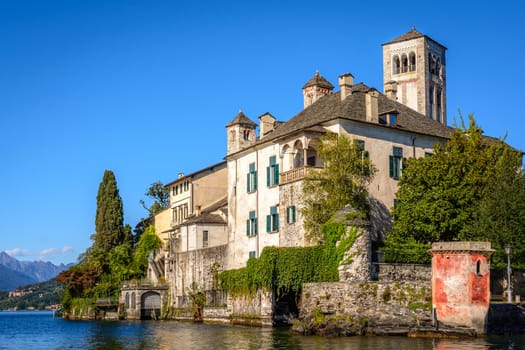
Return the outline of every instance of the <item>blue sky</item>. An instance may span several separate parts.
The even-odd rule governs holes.
[[[284,122],[302,109],[301,87],[317,70],[335,85],[339,74],[350,71],[358,81],[382,90],[382,44],[408,31],[413,27],[447,47],[447,101],[449,125],[457,117],[459,108],[464,116],[473,113],[486,134],[497,137],[507,135],[507,142],[518,149],[525,150],[524,112],[521,106],[523,84],[525,80],[522,14],[518,1],[479,2],[361,1],[198,1],[94,1],[54,0],[41,1],[1,0],[0,5],[0,153],[3,170],[0,174],[0,251],[6,251],[21,260],[42,260],[63,263],[73,262],[91,243],[90,236],[93,232],[97,189],[106,168],[115,173],[124,205],[126,223],[134,226],[146,213],[139,203],[150,184],[156,181],[167,183],[175,179],[179,172],[189,173],[222,160],[226,152],[225,126],[241,109],[253,120],[266,111]]]

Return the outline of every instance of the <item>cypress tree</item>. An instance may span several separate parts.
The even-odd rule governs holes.
[[[125,236],[125,232],[123,222],[123,207],[122,200],[119,194],[115,177],[113,171],[106,170],[99,186],[97,197],[97,206],[95,222],[96,233],[95,234],[93,248],[103,254],[107,253],[113,248],[124,242]]]

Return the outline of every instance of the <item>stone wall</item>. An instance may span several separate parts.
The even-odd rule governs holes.
[[[244,324],[260,326],[272,326],[272,318],[273,312],[272,299],[272,295],[273,294],[259,290],[256,293],[250,296],[237,296],[229,299],[227,308],[229,313],[231,316],[231,322],[234,324]]]
[[[336,282],[332,283],[310,283],[304,284],[300,303],[300,314],[299,319],[304,319],[313,314],[320,314],[350,321],[367,327],[365,332],[379,334],[395,333],[395,329],[407,329],[419,327],[430,327],[432,323],[431,300],[431,289],[424,284],[411,282],[375,282],[361,283],[357,282],[351,283]]]
[[[409,281],[421,283],[425,285],[429,288],[431,287],[432,272],[431,265],[419,264],[382,263],[374,263],[374,269],[377,279],[378,280],[384,282],[398,282]]]
[[[507,279],[507,273],[506,269],[491,269],[491,293],[494,298],[502,298],[506,301]],[[512,270],[511,277],[511,290],[513,297],[513,301],[515,296],[520,296],[521,300],[525,299],[525,271]]]

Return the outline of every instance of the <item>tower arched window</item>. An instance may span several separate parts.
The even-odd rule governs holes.
[[[430,53],[428,54],[428,58],[429,72],[432,74],[436,74],[436,57]]]
[[[406,73],[408,70],[408,59],[405,53],[401,57],[401,69],[402,73]]]
[[[399,56],[395,55],[393,58],[393,74],[399,74],[400,72],[400,61]]]
[[[243,129],[243,139],[245,140],[249,140],[250,138],[250,131],[249,129],[245,129],[244,131]]]
[[[409,71],[415,71],[416,69],[416,56],[414,52],[410,52],[409,57]]]

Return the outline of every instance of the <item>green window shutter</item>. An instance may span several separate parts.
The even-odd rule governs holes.
[[[279,214],[275,214],[274,217],[273,227],[273,231],[278,231],[279,229]]]
[[[254,233],[252,234],[257,235],[258,233],[258,222],[256,218],[254,221]]]
[[[276,206],[272,206],[271,208],[270,206],[270,214],[276,214],[278,213],[277,208]]]
[[[269,159],[269,164],[272,165],[276,164],[276,156],[271,156]]]
[[[271,215],[267,215],[266,218],[266,232],[271,232]]]
[[[268,187],[271,186],[271,172],[270,167],[268,167],[266,168],[267,172],[267,185]]]
[[[403,149],[399,147],[395,147],[394,145],[393,150],[393,156],[400,157],[404,156],[403,155]]]
[[[292,222],[290,221],[291,215],[291,207],[287,207],[286,212],[286,222],[288,223]]]
[[[394,167],[394,163],[395,161],[394,156],[390,155],[389,158],[389,176],[392,178],[396,177],[395,176]]]
[[[279,183],[279,164],[275,164],[274,167],[274,182],[275,182],[274,184],[278,185]]]
[[[251,173],[248,173],[247,176],[247,192],[249,193],[251,190],[250,181]]]
[[[247,236],[250,236],[250,222],[249,218],[246,222],[246,232]]]
[[[253,174],[253,191],[256,191],[257,189],[257,171],[254,171]]]
[[[296,222],[296,207],[294,206],[291,207],[292,211],[292,222]]]

